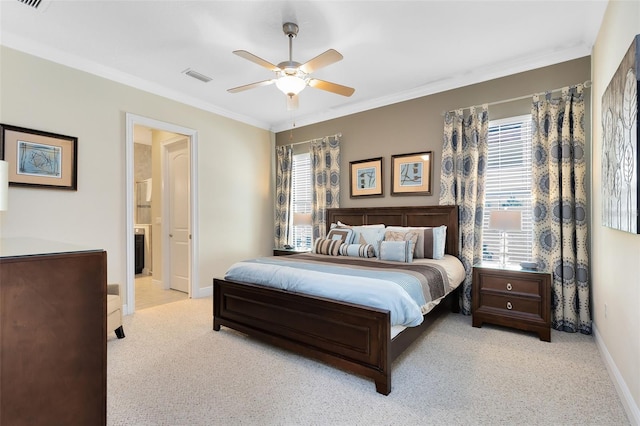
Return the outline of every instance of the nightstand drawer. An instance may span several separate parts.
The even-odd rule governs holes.
[[[541,316],[541,311],[540,298],[530,298],[510,297],[509,295],[505,295],[488,293],[482,293],[482,308],[491,308],[500,309],[513,314],[520,313],[533,314],[531,315]]]
[[[500,276],[493,276],[486,274],[482,276],[480,283],[481,289],[489,289],[514,293],[521,293],[535,295],[540,295],[540,280],[533,280],[518,278],[512,278]]]

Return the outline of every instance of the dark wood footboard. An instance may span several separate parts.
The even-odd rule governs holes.
[[[458,292],[454,291],[429,313],[420,326],[406,329],[391,341],[390,315],[389,311],[310,296],[296,294],[277,289],[219,279],[214,279],[213,329],[218,332],[221,326],[228,327],[305,356],[312,357],[342,369],[374,380],[377,392],[388,396],[391,390],[391,363],[427,328],[443,313],[458,306]]]
[[[378,392],[387,395],[391,389],[391,374],[389,354],[390,334],[390,315],[388,311],[340,302],[237,282],[214,279],[214,330],[219,331],[221,326],[226,326],[303,355],[315,358],[345,370],[373,379]]]

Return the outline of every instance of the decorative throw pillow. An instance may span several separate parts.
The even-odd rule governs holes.
[[[384,238],[383,241],[391,242],[392,241],[405,241],[409,242],[409,249],[411,252],[411,261],[413,260],[415,247],[418,239],[418,231],[408,230],[396,231],[387,229],[384,234]]]
[[[370,244],[343,244],[340,248],[340,254],[346,256],[358,257],[367,258],[372,258],[376,256],[374,246]]]
[[[315,240],[313,253],[326,255],[337,256],[339,255],[339,250],[341,245],[343,244],[341,240],[334,240],[323,238],[319,238]]]
[[[384,237],[385,224],[360,225],[354,226],[345,224],[339,221],[336,223],[332,223],[330,226],[330,230],[339,229],[349,229],[353,231],[353,233],[351,241],[347,241],[348,244],[371,244],[374,249],[375,256],[377,256],[377,252],[379,247],[379,243]]]
[[[354,231],[354,238],[353,243],[358,244],[371,244],[374,248],[376,258],[378,255],[379,242],[384,239],[384,234],[385,230],[384,225],[379,226],[369,226],[353,227]]]
[[[404,232],[411,230],[418,232],[418,239],[414,251],[414,258],[416,259],[420,258],[441,259],[444,257],[444,253],[446,241],[446,226],[443,225],[438,227],[388,227],[387,230],[399,231]]]
[[[353,230],[349,228],[344,227],[338,227],[330,230],[326,237],[327,239],[334,240],[340,240],[342,243],[351,244],[353,237]]]
[[[407,240],[403,241],[389,241],[385,240],[380,242],[379,257],[380,260],[402,262],[407,263],[411,263],[413,259],[413,255],[412,242]]]

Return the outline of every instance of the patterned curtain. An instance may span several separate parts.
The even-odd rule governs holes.
[[[286,244],[289,244],[289,235],[290,231],[289,222],[291,206],[291,190],[292,180],[291,180],[293,156],[292,145],[280,146],[276,147],[276,165],[275,202],[274,229],[274,248],[282,247]]]
[[[552,325],[554,329],[591,335],[590,303],[588,274],[587,225],[586,173],[583,87],[578,86],[564,88],[560,99],[552,99],[549,92],[544,97],[534,96],[532,108],[533,162],[533,180],[534,235],[533,258],[537,260],[539,269],[552,272]]]
[[[311,153],[312,183],[312,216],[313,240],[326,235],[326,208],[339,207],[340,183],[340,134],[319,139],[313,140],[310,144]]]
[[[488,150],[488,108],[485,104],[478,114],[473,106],[466,118],[461,110],[452,111],[445,114],[441,172],[441,179],[439,205],[459,205],[459,256],[465,268],[466,274],[462,289],[461,302],[461,312],[469,316],[471,311],[472,266],[482,260],[482,227],[485,193],[485,181]]]

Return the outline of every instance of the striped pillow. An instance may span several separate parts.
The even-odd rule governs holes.
[[[360,257],[365,258],[372,258],[376,256],[373,244],[343,244],[340,248],[340,254],[344,256]]]
[[[344,243],[340,240],[335,240],[323,238],[319,238],[315,240],[313,253],[320,254],[335,256],[339,255],[340,246]]]

